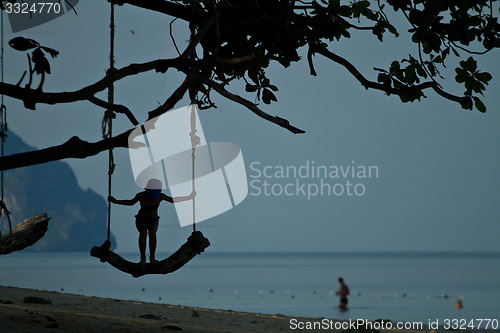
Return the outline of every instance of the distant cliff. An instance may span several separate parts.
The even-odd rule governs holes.
[[[34,245],[24,251],[89,251],[93,246],[102,244],[106,237],[107,230],[106,221],[107,205],[104,199],[92,190],[83,190],[79,187],[75,175],[67,163],[57,161],[25,168],[4,171],[5,192],[4,196],[9,209],[12,213],[11,218],[14,225],[39,212],[45,212],[52,217],[46,235]],[[5,147],[5,155],[34,150],[22,141],[20,137],[9,131]],[[2,218],[1,232],[8,232],[8,224]],[[112,244],[116,244],[112,235],[111,237]]]

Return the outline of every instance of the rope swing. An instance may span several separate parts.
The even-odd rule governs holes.
[[[191,130],[190,134],[191,142],[191,148],[192,180],[192,192],[196,191],[195,190],[195,152],[196,148],[200,143],[200,137],[196,135],[197,130],[196,129],[196,120],[195,103],[191,103],[191,111],[190,124]],[[196,223],[195,206],[196,208],[195,201],[196,197],[192,198],[193,224],[193,232],[196,232]]]
[[[109,67],[106,75],[111,75],[115,69],[114,65],[115,61],[114,54],[115,23],[114,7],[114,3],[110,3],[110,44]],[[116,116],[113,110],[107,109],[104,114],[102,122],[102,135],[104,139],[112,139],[112,121]],[[114,162],[113,147],[108,148],[108,198],[112,193],[112,175],[116,166]],[[111,214],[111,204],[108,200],[107,213],[107,239],[102,246],[109,250],[111,245],[110,238]],[[108,105],[114,105],[114,84],[111,79],[108,89]],[[100,260],[104,263],[104,259]]]
[[[193,231],[184,244],[175,252],[167,258],[154,264],[148,263],[142,266],[138,263],[134,263],[126,260],[110,250],[111,245],[110,238],[111,210],[111,203],[108,199],[107,226],[107,240],[99,247],[92,247],[90,255],[100,259],[101,262],[107,262],[119,270],[130,274],[134,277],[139,277],[148,274],[167,274],[175,271],[183,266],[198,254],[204,251],[211,244],[200,231],[196,231],[195,222],[195,200],[193,197]],[[195,191],[195,148],[200,144],[200,139],[196,134],[196,117],[195,108],[193,104],[191,112],[191,132],[190,132],[192,151],[192,190]],[[110,27],[110,50],[108,75],[112,74],[115,69],[114,48],[115,25],[114,10],[114,4],[111,2]],[[108,109],[105,113],[102,123],[102,132],[103,138],[110,139],[112,136],[112,119],[115,118],[115,113]],[[115,167],[112,146],[108,151],[108,197],[111,196],[112,177]],[[108,101],[109,105],[114,105],[114,87],[112,81],[108,87]],[[144,126],[142,126],[143,132],[145,132]]]

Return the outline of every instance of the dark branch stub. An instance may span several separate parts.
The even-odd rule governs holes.
[[[0,237],[0,255],[4,254],[8,254],[14,251],[19,251],[34,244],[45,235],[48,227],[48,223],[51,218],[45,213],[39,213],[32,217],[25,220],[12,229],[12,233],[6,233]]]

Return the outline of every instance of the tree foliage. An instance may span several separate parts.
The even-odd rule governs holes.
[[[500,47],[500,25],[498,21],[499,1],[483,0],[416,0],[356,1],[325,0],[311,1],[270,0],[114,0],[114,4],[139,7],[165,14],[165,20],[179,19],[188,23],[191,38],[183,50],[178,50],[179,56],[172,59],[160,59],[146,63],[134,64],[107,72],[105,77],[88,86],[72,92],[43,92],[41,83],[37,89],[6,83],[0,84],[0,93],[22,100],[27,108],[35,109],[37,103],[57,104],[86,100],[107,110],[125,114],[134,125],[138,123],[131,111],[124,105],[111,104],[97,98],[95,94],[106,89],[112,83],[126,77],[154,70],[162,73],[173,67],[185,74],[185,80],[159,107],[149,112],[149,119],[168,111],[186,94],[202,109],[216,107],[211,98],[215,93],[242,105],[258,116],[277,124],[295,133],[304,133],[301,129],[291,125],[288,120],[265,113],[260,107],[277,101],[278,87],[273,84],[268,69],[273,62],[287,68],[299,61],[307,61],[311,75],[317,75],[314,64],[315,56],[321,56],[340,66],[338,70],[347,70],[365,89],[375,89],[387,94],[399,96],[402,102],[420,101],[429,91],[433,91],[443,98],[457,103],[464,109],[485,112],[486,108],[481,98],[492,76],[481,69],[477,62],[480,56]],[[401,38],[408,35],[415,46],[404,59],[389,60],[386,68],[374,68],[375,80],[369,80],[351,62],[332,50],[343,39],[355,38],[354,32],[372,35],[384,46],[384,40],[388,35]],[[51,160],[72,157],[84,158],[111,147],[126,147],[128,131],[93,144],[74,137],[64,144],[41,151],[3,158],[0,168],[7,169],[45,162]],[[36,72],[44,75],[51,72],[42,50],[49,51],[35,42],[32,60],[44,66],[35,68]],[[235,81],[244,81],[246,93],[255,94],[257,104],[229,90]],[[445,80],[445,67],[456,62],[454,80]],[[394,18],[400,16],[404,24],[393,24]],[[172,43],[177,49],[177,43],[172,38]],[[307,54],[304,60],[300,54]]]

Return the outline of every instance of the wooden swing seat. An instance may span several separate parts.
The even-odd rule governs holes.
[[[14,251],[19,251],[34,244],[45,235],[48,227],[48,223],[51,217],[48,217],[46,213],[39,213],[25,220],[12,229],[12,233],[9,232],[4,234],[0,237],[0,255],[8,254]]]
[[[93,247],[90,252],[91,256],[101,259],[102,262],[107,262],[114,267],[123,272],[131,274],[134,278],[149,274],[163,274],[163,275],[174,272],[183,266],[197,255],[204,251],[210,244],[209,240],[199,231],[194,231],[183,245],[175,252],[167,258],[153,265],[154,264],[147,263],[143,269],[138,263],[134,263],[126,260],[117,254],[106,248],[105,244],[99,247],[97,246]]]

